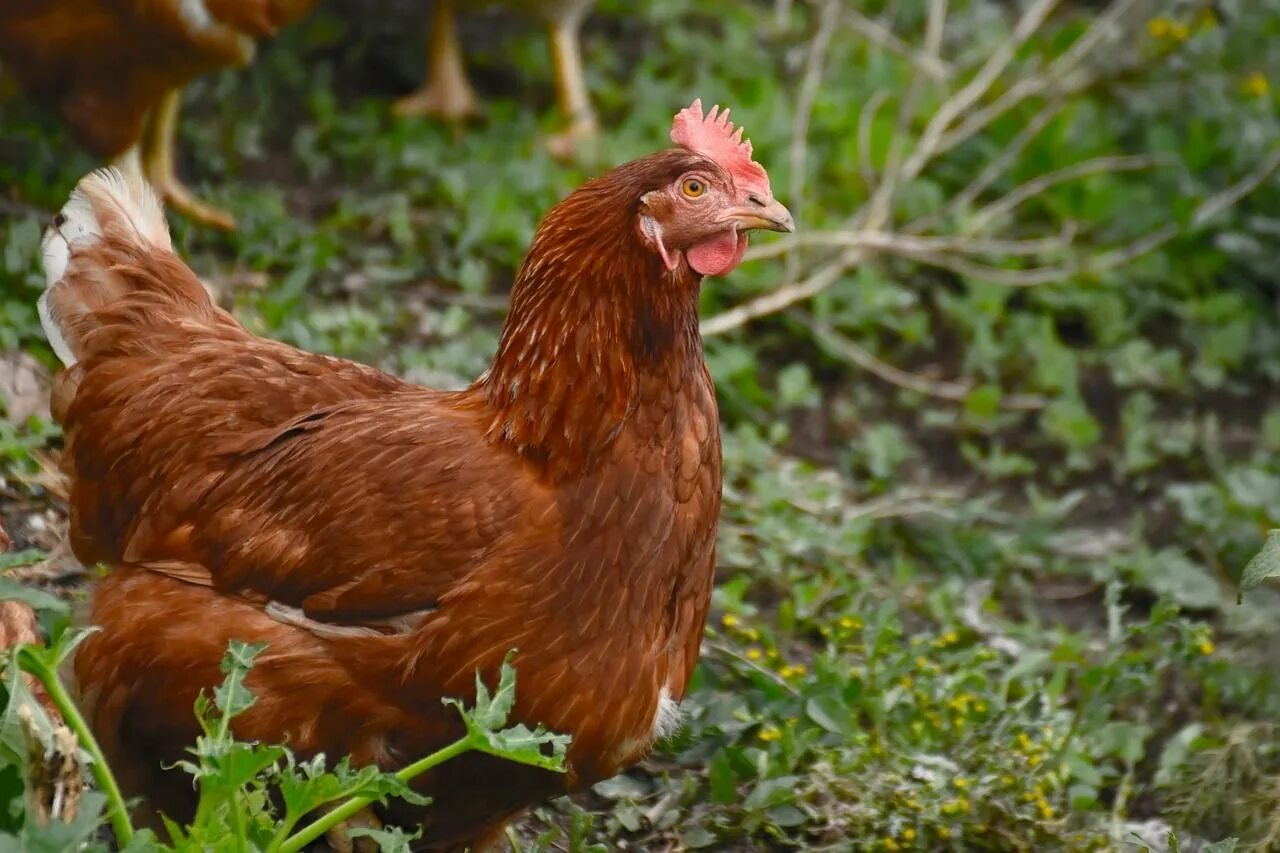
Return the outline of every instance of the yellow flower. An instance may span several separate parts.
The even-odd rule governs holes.
[[[749,640],[753,641],[758,640],[760,635],[758,630],[754,629],[746,629],[743,633]]]
[[[1055,814],[1054,810],[1048,802],[1041,800],[1037,804],[1042,819],[1049,820],[1053,818]]]
[[[1028,765],[1034,768],[1039,765],[1042,760],[1041,756],[1037,755],[1029,755],[1027,759]]]
[[[746,650],[746,656],[748,660],[755,661],[759,661],[763,655],[762,651],[757,647],[751,647]]]
[[[727,628],[734,628],[740,624],[739,618],[733,614],[725,614],[722,618],[722,624]]]
[[[1209,656],[1215,652],[1216,648],[1212,641],[1206,639],[1199,644],[1197,648],[1202,655]]]
[[[1187,41],[1190,36],[1190,29],[1187,24],[1180,22],[1173,22],[1170,24],[1169,35],[1172,40],[1180,43]]]
[[[985,713],[988,709],[988,705],[984,702],[980,701],[975,704],[975,711],[979,713]]]
[[[960,776],[953,779],[953,785],[958,789],[963,789],[967,787],[968,781],[966,777]]]
[[[888,851],[898,851],[900,847],[897,841],[891,837],[885,837],[882,842],[884,849]]]
[[[838,621],[841,628],[851,631],[860,629],[864,625],[861,621],[855,618],[845,616]]]
[[[1262,72],[1254,72],[1244,79],[1244,94],[1254,97],[1265,97],[1271,93],[1271,83]],[[1206,642],[1211,649],[1213,644]],[[1212,654],[1212,652],[1203,652],[1207,654]],[[1201,644],[1201,648],[1204,648],[1204,644]]]
[[[946,840],[950,838],[951,833],[949,828],[945,826],[937,827],[936,833],[940,839]]]
[[[1169,17],[1161,16],[1149,20],[1147,24],[1147,29],[1150,36],[1155,39],[1160,40],[1168,37],[1173,22]]]
[[[915,664],[916,668],[921,669],[927,669],[929,666],[929,661],[923,656],[918,656],[915,660]]]
[[[769,726],[762,729],[758,734],[758,738],[762,741],[767,742],[771,742],[779,740],[782,736],[782,732],[774,726]]]
[[[912,827],[907,827],[902,830],[901,836],[904,841],[911,842],[915,840],[916,836],[916,832]]]
[[[910,676],[903,676],[898,683],[905,689],[909,689],[913,686],[913,682]]]

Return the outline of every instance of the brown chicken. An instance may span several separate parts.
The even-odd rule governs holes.
[[[234,227],[232,216],[197,200],[177,178],[173,151],[181,89],[199,75],[224,67],[246,65],[254,54],[255,40],[274,34],[280,27],[304,14],[315,0],[6,0],[0,14],[0,64],[30,96],[51,103],[78,143],[127,172],[145,177],[168,205],[204,224],[225,228]]]
[[[541,17],[547,24],[559,106],[566,124],[566,129],[549,140],[548,147],[552,154],[563,159],[572,157],[580,143],[596,136],[598,129],[585,79],[580,48],[580,26],[595,0],[505,0],[506,5]],[[420,89],[395,103],[394,111],[400,116],[429,116],[456,122],[476,115],[479,111],[477,98],[467,76],[456,21],[456,0],[435,0],[428,41],[427,78]]]
[[[696,307],[703,276],[726,274],[742,259],[749,229],[792,230],[792,219],[725,113],[703,116],[698,102],[675,118],[672,148],[624,165],[582,187],[546,214],[518,274],[492,368],[466,390],[440,393],[369,368],[258,338],[210,301],[193,272],[174,254],[160,207],[145,187],[109,170],[85,178],[44,238],[48,288],[40,304],[46,333],[66,367],[55,380],[53,410],[65,429],[72,547],[80,560],[112,567],[93,595],[90,620],[103,628],[84,644],[74,664],[84,708],[126,791],[173,815],[187,814],[192,787],[164,766],[197,735],[191,710],[198,691],[219,682],[218,662],[231,638],[268,643],[249,681],[259,701],[235,723],[240,736],[392,767],[414,760],[461,735],[460,721],[441,696],[473,697],[477,670],[492,684],[507,650],[518,649],[516,719],[573,735],[566,777],[473,754],[454,760],[422,779],[433,806],[383,815],[396,822],[426,821],[426,849],[486,848],[510,819],[536,801],[610,777],[647,754],[655,739],[673,728],[698,653],[712,582],[722,476],[717,409],[697,326]]]

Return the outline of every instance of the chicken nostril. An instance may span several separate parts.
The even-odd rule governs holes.
[[[61,226],[65,223],[67,218],[65,214],[60,211],[53,219],[53,225],[56,229]]]

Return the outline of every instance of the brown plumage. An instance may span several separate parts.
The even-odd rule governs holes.
[[[232,227],[231,217],[194,199],[175,175],[173,150],[180,90],[198,76],[224,67],[245,65],[253,58],[256,39],[267,37],[306,12],[315,0],[8,0],[0,12],[0,64],[30,96],[46,102],[58,113],[75,139],[94,154],[146,178],[169,205],[208,225]]]
[[[686,110],[678,147],[623,166],[579,189],[545,216],[520,271],[492,369],[463,392],[419,388],[372,369],[257,338],[211,302],[192,272],[172,252],[163,220],[144,188],[109,173],[87,177],[45,239],[47,290],[41,314],[56,351],[70,366],[57,377],[53,407],[66,432],[72,544],[79,559],[113,567],[94,595],[90,620],[102,627],[79,652],[75,668],[86,711],[126,790],[177,816],[189,809],[190,786],[163,770],[197,734],[190,709],[198,691],[218,682],[218,662],[231,638],[268,643],[249,681],[259,701],[235,723],[239,736],[395,767],[438,748],[462,732],[440,696],[472,697],[476,670],[492,681],[507,650],[519,649],[517,719],[573,735],[567,777],[467,755],[426,776],[420,787],[437,801],[426,810],[392,809],[394,821],[425,820],[428,847],[484,846],[510,818],[535,801],[607,778],[642,757],[671,724],[695,664],[712,582],[721,479],[718,414],[697,328],[696,303],[703,273],[724,273],[741,258],[746,228],[790,229],[790,215],[771,197],[763,171],[726,135],[731,126]]]

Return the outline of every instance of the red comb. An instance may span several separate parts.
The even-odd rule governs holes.
[[[753,161],[751,143],[743,138],[743,127],[736,128],[729,120],[730,109],[721,110],[717,104],[704,116],[700,99],[695,99],[690,106],[680,111],[674,118],[670,135],[672,142],[713,160],[732,175],[739,188],[751,192],[762,192],[771,195],[767,173],[761,165]]]

